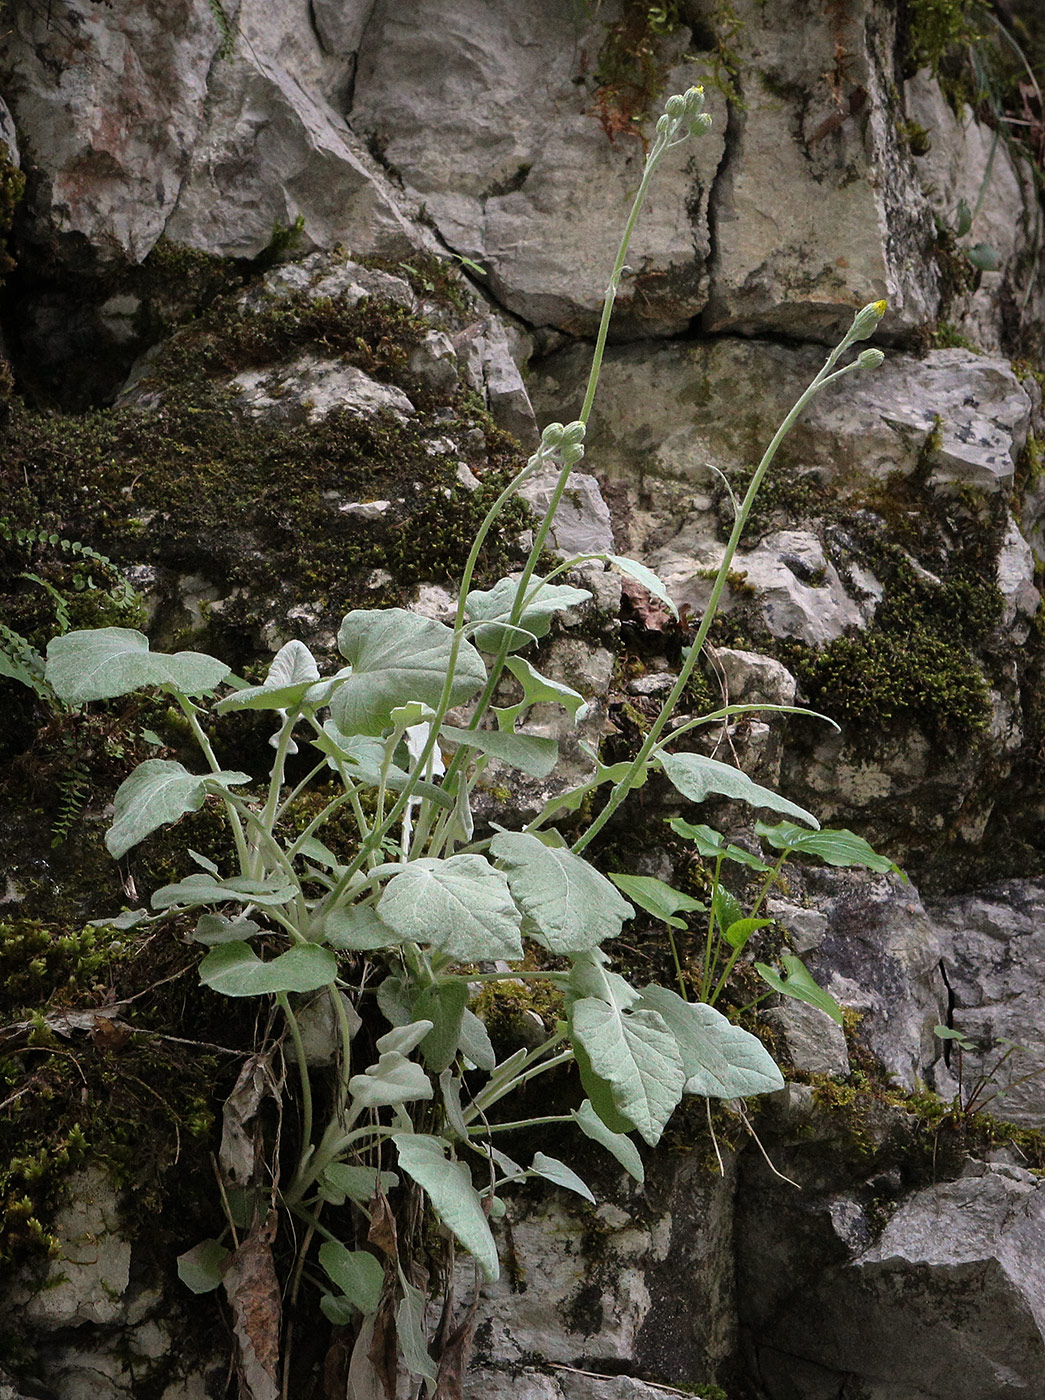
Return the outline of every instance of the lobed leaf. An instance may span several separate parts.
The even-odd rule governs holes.
[[[365,1315],[377,1312],[384,1284],[384,1266],[368,1251],[352,1251],[339,1241],[327,1240],[319,1248],[319,1261],[328,1276],[352,1305]]]
[[[773,827],[761,822],[756,823],[756,833],[776,849],[817,856],[832,866],[867,868],[878,873],[903,873],[893,861],[875,851],[867,841],[847,829],[823,829],[810,831],[783,820]]]
[[[615,1109],[652,1147],[657,1143],[666,1124],[682,1095],[685,1082],[682,1058],[676,1041],[661,1015],[651,1008],[625,1012],[599,999],[591,997],[576,1001],[570,1009],[571,1041],[582,1046],[595,1073],[609,1085]]]
[[[238,771],[203,775],[192,774],[177,761],[150,759],[142,762],[121,784],[114,798],[114,820],[105,837],[106,846],[113,858],[118,859],[156,829],[200,808],[208,792],[208,782],[222,787],[250,782],[250,775]]]
[[[431,1082],[421,1066],[398,1051],[393,1050],[382,1053],[377,1064],[370,1066],[364,1074],[352,1076],[348,1087],[355,1105],[370,1108],[399,1105],[432,1099],[435,1093]]]
[[[579,953],[598,947],[606,939],[618,935],[624,920],[633,916],[634,910],[620,895],[611,882],[580,857],[565,849],[548,848],[534,835],[527,833],[499,832],[490,844],[493,855],[504,864],[511,892],[519,906],[536,926],[535,938],[555,954]]]
[[[529,643],[514,634],[514,628],[507,626],[515,605],[519,584],[518,580],[503,578],[489,590],[472,590],[466,598],[466,612],[470,621],[484,624],[475,630],[475,643],[482,651],[497,652],[506,640],[511,652]],[[515,623],[538,639],[548,634],[555,613],[587,601],[592,595],[590,591],[566,585],[545,583],[537,574],[531,577],[527,591],[531,596]]]
[[[284,992],[309,992],[331,984],[337,976],[337,961],[330,951],[315,944],[308,944],[295,947],[267,962],[262,961],[245,942],[221,943],[207,953],[199,966],[200,983],[230,997],[256,996]]]
[[[171,655],[150,652],[148,638],[134,629],[111,627],[68,632],[48,642],[45,678],[60,700],[71,706],[121,696],[147,686],[167,688],[191,697],[212,690],[231,672],[226,664],[204,654],[186,651]]]
[[[435,947],[456,962],[492,959],[522,959],[521,919],[504,876],[478,854],[460,854],[444,860],[426,858],[413,861],[387,883],[376,908],[379,915],[400,937]]]

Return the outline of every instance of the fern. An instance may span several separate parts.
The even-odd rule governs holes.
[[[231,21],[220,0],[208,0],[210,10],[221,36],[221,44],[218,52],[220,58],[227,59],[232,56],[235,46],[235,32]]]
[[[91,786],[91,774],[81,760],[80,761],[64,774],[58,785],[59,797],[59,809],[52,826],[52,849],[57,848],[64,842],[76,821],[83,812]]]

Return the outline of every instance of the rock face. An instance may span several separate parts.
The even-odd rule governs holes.
[[[819,717],[731,714],[682,736],[839,826],[851,825],[907,868],[915,880],[807,863],[767,903],[766,945],[793,951],[846,1012],[844,1029],[800,999],[772,1006],[756,1022],[790,1077],[774,1102],[685,1111],[646,1159],[642,1189],[577,1153],[600,1205],[526,1188],[497,1228],[504,1273],[480,1292],[468,1400],[655,1400],[665,1386],[763,1400],[1045,1400],[1045,1187],[1025,1163],[1045,1163],[1045,928],[1041,570],[1045,539],[1040,158],[1006,134],[1041,126],[1034,85],[1001,117],[963,104],[952,81],[961,53],[936,52],[917,25],[925,6],[785,0],[489,4],[486,0],[55,0],[0,6],[0,194],[28,181],[13,221],[0,201],[0,349],[11,346],[15,393],[0,356],[3,600],[17,622],[35,586],[53,602],[46,545],[94,561],[57,614],[74,626],[105,568],[140,590],[105,593],[106,622],[147,624],[157,645],[221,644],[246,673],[294,636],[329,654],[344,610],[393,601],[445,622],[471,533],[547,422],[577,416],[607,280],[663,94],[703,81],[712,131],[665,158],[629,252],[585,450],[547,544],[558,557],[626,553],[657,571],[682,618],[597,563],[575,577],[593,596],[557,621],[540,666],[587,702],[576,729],[559,706],[533,707],[527,731],[562,741],[563,767],[538,783],[491,763],[476,820],[531,819],[554,792],[592,771],[592,749],[624,756],[668,690],[723,559],[736,507],[771,436],[858,307],[884,297],[881,367],[844,377],[813,401],[778,455],[733,562],[697,692],[713,704],[809,708]],[[126,1226],[126,1199],[90,1164],[50,1197],[58,1257],[1,1285],[0,1334],[19,1334],[0,1370],[0,1400],[218,1400],[226,1388],[223,1357],[207,1355],[170,1266],[157,1269]],[[46,711],[31,800],[124,758],[118,728]],[[60,865],[48,832],[42,848],[6,847],[0,960],[10,916],[50,928]],[[645,873],[674,877],[663,789],[652,779],[607,840]],[[553,485],[538,475],[480,565],[510,572]],[[19,1149],[0,1169],[0,1223],[29,1209],[16,1194],[55,1161]],[[756,850],[753,812],[723,803],[685,808]],[[136,899],[133,870],[105,868],[83,898]],[[47,708],[0,670],[14,732]],[[334,1395],[344,1334],[307,1362]],[[68,1057],[113,1057],[121,1052],[94,1040]],[[0,1021],[0,1083],[13,1070]],[[60,1006],[86,992],[65,977]]]

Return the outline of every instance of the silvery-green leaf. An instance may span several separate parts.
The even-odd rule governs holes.
[[[410,1020],[408,1024],[399,1025],[382,1035],[376,1042],[376,1049],[382,1054],[395,1052],[407,1057],[434,1027],[430,1020],[419,1018]]]
[[[328,1276],[346,1298],[364,1315],[375,1312],[379,1305],[384,1283],[384,1266],[368,1251],[352,1251],[339,1242],[328,1240],[319,1247],[319,1261]]]
[[[111,928],[119,930],[126,930],[134,927],[149,919],[149,913],[144,909],[126,910],[115,917],[90,920],[87,926],[92,927],[98,927]]]
[[[229,997],[255,996],[283,992],[309,992],[332,983],[337,975],[337,963],[332,953],[316,944],[297,946],[267,962],[263,962],[245,942],[230,942],[213,947],[200,964],[199,974],[201,983]]]
[[[578,953],[598,946],[606,939],[619,934],[623,921],[635,912],[606,878],[580,857],[567,850],[547,848],[536,836],[527,833],[499,832],[490,845],[493,855],[504,864],[509,886],[518,905],[539,930],[534,936],[555,954]]]
[[[639,1000],[639,993],[621,976],[605,967],[597,956],[579,955],[574,960],[568,976],[567,993],[568,1000],[577,1000],[586,997],[597,997],[622,1011],[631,1008]]]
[[[213,876],[220,878],[220,872],[216,863],[189,847],[187,853],[192,860],[202,869]]]
[[[401,1029],[409,1025],[411,1018],[412,989],[406,977],[391,975],[384,978],[377,988],[376,999],[380,1012],[394,1028]],[[379,1042],[378,1049],[383,1048]]]
[[[558,745],[554,739],[497,731],[470,730],[444,725],[439,732],[441,736],[456,745],[464,744],[537,778],[547,777],[554,769],[558,759]]]
[[[668,823],[672,830],[685,839],[692,841],[701,855],[713,859],[724,858],[763,872],[767,871],[770,867],[758,857],[735,845],[728,843],[721,834],[708,826],[691,824],[680,818],[671,818]]]
[[[371,906],[356,904],[331,910],[323,917],[321,930],[322,936],[330,946],[343,951],[371,951],[396,945],[401,941],[400,936],[382,921]]]
[[[504,640],[508,640],[510,651],[524,644],[506,628],[514,606],[518,589],[518,581],[506,577],[489,590],[474,590],[469,593],[466,602],[467,615],[471,621],[484,624],[475,633],[476,644],[482,651],[497,652]],[[545,636],[550,628],[551,620],[555,613],[584,602],[591,598],[591,591],[558,584],[545,584],[539,576],[533,574],[526,592],[532,596],[515,622],[537,638]]]
[[[523,955],[520,931],[521,920],[504,877],[478,854],[461,854],[442,860],[424,858],[412,862],[387,883],[377,906],[379,916],[403,938],[431,945],[458,963],[486,959],[519,960]]]
[[[462,1141],[467,1141],[469,1137],[461,1102],[461,1082],[449,1067],[439,1074],[439,1083],[444,1107],[446,1126],[450,1135]]]
[[[437,1376],[437,1369],[427,1349],[427,1342],[424,1327],[426,1295],[401,1276],[402,1297],[396,1311],[396,1337],[404,1365],[412,1375],[423,1377],[434,1382]]]
[[[288,710],[300,706],[321,676],[315,660],[308,648],[300,641],[294,640],[285,644],[276,655],[270,667],[264,685],[247,687],[222,700],[215,708],[219,714],[234,709]]]
[[[776,849],[817,856],[832,866],[851,868],[856,867],[867,868],[878,873],[903,873],[895,863],[875,851],[867,841],[846,829],[823,829],[810,831],[783,820],[772,827],[762,822],[756,823],[756,833]]]
[[[596,1113],[589,1099],[585,1099],[578,1109],[572,1110],[572,1115],[580,1130],[589,1138],[606,1148],[635,1180],[641,1185],[644,1181],[644,1168],[638,1149],[628,1136],[610,1130]]]
[[[325,1318],[335,1327],[346,1327],[351,1326],[353,1322],[359,1315],[347,1298],[336,1294],[328,1293],[322,1295],[319,1300],[320,1310]]]
[[[437,1075],[449,1067],[457,1054],[462,1019],[469,995],[467,983],[457,979],[441,979],[423,988],[412,1009],[415,1018],[431,1020],[432,1028],[421,1043],[420,1048],[425,1065],[430,1073]]]
[[[339,760],[345,765],[348,777],[369,786],[378,786],[381,780],[381,767],[383,759],[383,746],[379,741],[363,736],[345,736],[333,722],[328,720],[323,727],[323,733],[312,741],[314,747],[327,754],[330,766],[335,766],[333,760]],[[450,809],[454,806],[452,797],[432,782],[420,781],[415,784],[415,795],[426,799],[445,809]],[[385,786],[394,791],[400,791],[411,781],[410,774],[392,764],[385,774]]]
[[[48,643],[45,676],[60,700],[74,707],[89,701],[118,697],[147,686],[169,687],[185,695],[197,695],[214,689],[231,671],[226,664],[204,654],[186,651],[170,655],[150,652],[148,638],[134,629],[111,627],[71,632],[54,638]]]
[[[495,1244],[480,1199],[473,1186],[467,1167],[446,1157],[446,1144],[440,1139],[422,1134],[398,1133],[393,1135],[401,1167],[428,1195],[436,1214],[467,1251],[474,1256],[490,1280],[498,1278],[499,1268]]]
[[[430,721],[436,717],[436,711],[429,706],[419,701],[413,700],[391,710],[390,719],[394,729],[405,731],[411,728],[424,725],[426,732],[426,739]]]
[[[685,921],[676,917],[679,912],[704,911],[705,906],[701,901],[674,889],[664,882],[652,877],[611,873],[610,878],[619,889],[638,905],[656,918],[675,928],[686,928]]]
[[[421,1066],[398,1052],[392,1051],[381,1054],[379,1062],[368,1069],[365,1074],[353,1076],[349,1081],[349,1092],[356,1105],[371,1108],[428,1100],[434,1097],[433,1086]]]
[[[196,1295],[212,1291],[220,1286],[230,1251],[216,1239],[205,1239],[178,1257],[176,1263],[180,1281]]]
[[[541,1152],[536,1152],[533,1158],[530,1172],[579,1195],[595,1206],[596,1202],[594,1195],[580,1177],[562,1162]]]
[[[669,610],[670,614],[677,620],[679,613],[664,584],[654,572],[639,562],[626,557],[606,554],[605,559],[618,570],[639,583]]]
[[[522,703],[523,707],[538,703],[556,703],[565,707],[573,717],[585,702],[579,693],[563,683],[550,679],[537,671],[524,658],[513,656],[506,659],[506,667],[522,685],[524,694]]]
[[[315,682],[321,678],[316,661],[308,647],[299,640],[291,640],[281,647],[272,661],[264,685],[274,688],[280,688],[305,682]]]
[[[296,844],[298,853],[303,856],[336,873],[340,873],[345,867],[336,855],[322,842],[314,837],[309,837]]]
[[[732,766],[696,753],[671,754],[658,753],[656,760],[677,790],[690,801],[701,804],[712,793],[741,800],[757,808],[768,808],[799,819],[815,829],[819,829],[819,822],[812,814],[767,788],[756,783],[741,770]]]
[[[218,914],[205,914],[200,917],[192,934],[193,940],[207,946],[213,946],[223,943],[247,940],[260,931],[260,925],[248,919],[230,920]]]
[[[805,1002],[821,1010],[840,1026],[844,1026],[844,1015],[842,1009],[834,998],[818,985],[799,957],[792,954],[783,954],[781,960],[784,964],[787,974],[786,979],[765,964],[755,963],[755,970],[772,989],[782,995]]]
[[[208,783],[224,786],[249,782],[249,774],[236,772],[202,775],[192,774],[176,761],[157,759],[144,760],[123,782],[114,797],[114,821],[106,835],[106,847],[116,860],[158,828],[200,808],[206,796]]]
[[[676,1039],[682,1056],[686,1093],[728,1099],[775,1091],[783,1087],[783,1078],[775,1062],[757,1037],[730,1022],[726,1017],[705,1003],[686,1001],[670,989],[650,985],[642,991],[640,1006],[659,1013]]]
[[[193,874],[173,884],[163,887],[155,892],[150,901],[153,908],[190,907],[234,901],[262,906],[278,907],[287,903],[297,895],[296,887],[287,883],[281,874],[262,880],[252,880],[241,876],[218,881],[212,876],[204,874]]]
[[[332,720],[343,733],[380,736],[391,722],[391,710],[413,700],[435,707],[439,703],[450,663],[453,634],[449,627],[399,608],[379,610],[356,610],[345,616],[338,634],[338,647],[354,669],[330,699]],[[449,698],[450,706],[463,704],[486,683],[486,668],[477,651],[466,641],[461,641]]]
[[[496,1057],[485,1025],[477,1015],[466,1008],[461,1022],[460,1039],[460,1049],[465,1058],[478,1068],[489,1073],[495,1067]]]
[[[667,1122],[682,1096],[685,1081],[681,1053],[663,1018],[655,1010],[621,1011],[598,998],[583,998],[570,1007],[571,1040],[582,1045],[596,1074],[609,1084],[617,1112],[634,1126],[651,1147],[656,1145]]]
[[[383,1171],[379,1173],[374,1167],[341,1163],[332,1163],[324,1170],[318,1187],[323,1198],[333,1205],[342,1205],[346,1198],[366,1205],[376,1193],[379,1185],[382,1192],[386,1193],[399,1185],[399,1178],[395,1173]]]

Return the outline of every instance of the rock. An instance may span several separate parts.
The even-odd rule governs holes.
[[[997,564],[997,584],[1004,600],[1004,610],[999,626],[1000,630],[1018,644],[1026,640],[1030,629],[1030,624],[1041,602],[1041,595],[1034,582],[1036,569],[1033,550],[1022,534],[1015,520],[1010,516]],[[1014,625],[1018,617],[1022,620],[1020,627],[1015,630]]]
[[[527,0],[506,9],[476,0],[434,0],[421,12],[377,0],[360,52],[349,121],[378,145],[385,163],[424,205],[446,244],[486,268],[496,301],[530,324],[586,333],[594,331],[624,220],[645,159],[641,142],[627,133],[610,144],[595,112],[595,81],[580,71],[582,53],[597,54],[605,36],[602,17],[582,15],[550,0]],[[635,274],[624,281],[617,303],[617,334],[682,332],[707,299],[708,195],[724,148],[724,102],[709,84],[707,96],[716,116],[714,131],[666,158],[628,255]],[[667,72],[664,90],[675,92],[699,80],[702,70],[699,62]]]
[[[50,1331],[89,1324],[110,1325],[126,1321],[131,1267],[131,1244],[120,1231],[117,1195],[106,1176],[99,1169],[89,1169],[71,1177],[66,1201],[55,1220],[54,1230],[60,1242],[61,1254],[52,1264],[46,1285],[31,1292],[24,1302],[24,1316],[33,1327]]]
[[[982,1175],[934,1185],[903,1198],[876,1240],[872,1218],[859,1194],[824,1195],[806,1204],[802,1246],[805,1256],[761,1257],[768,1269],[743,1271],[758,1296],[749,1299],[750,1344],[764,1394],[771,1400],[833,1400],[845,1385],[869,1400],[996,1400],[1016,1394],[1031,1400],[1045,1396],[1045,1279],[1041,1270],[1045,1241],[1045,1187],[1031,1174],[1012,1167],[981,1164]],[[745,1247],[759,1246],[754,1234]]]
[[[812,1006],[795,1000],[785,1000],[781,1005],[765,1011],[764,1016],[783,1038],[788,1059],[795,1070],[841,1078],[849,1077],[850,1067],[844,1032],[841,1027],[823,1012]]]
[[[0,97],[0,141],[5,148],[0,157],[16,167],[20,167],[20,156],[14,119],[7,104]]]
[[[316,251],[297,261],[280,264],[267,272],[259,284],[247,290],[239,300],[249,310],[263,310],[273,299],[307,291],[311,299],[327,298],[343,300],[350,308],[367,296],[397,304],[410,312],[417,311],[417,299],[405,280],[378,269],[366,267],[352,260],[324,251]]]
[[[997,258],[997,270],[985,270],[973,290],[960,297],[947,318],[984,349],[999,351],[1002,328],[1001,308],[1005,300],[1020,302],[1027,289],[1019,261],[1034,248],[1033,213],[1028,197],[1033,177],[1027,165],[1013,162],[1014,145],[980,122],[966,103],[957,115],[930,71],[923,69],[904,84],[903,99],[908,123],[924,129],[923,148],[915,151],[914,166],[922,188],[943,229],[956,232],[959,207],[963,203],[973,217],[967,233],[955,237],[958,258],[985,244]]]
[[[754,334],[770,331],[831,342],[844,330],[856,308],[884,296],[891,305],[883,331],[924,326],[934,321],[939,303],[939,276],[933,257],[935,231],[929,206],[894,122],[891,95],[895,35],[893,11],[865,0],[845,8],[830,25],[810,26],[803,0],[782,0],[769,11],[756,0],[740,0],[731,9],[742,105],[733,109],[725,162],[711,197],[715,243],[710,300],[702,322],[709,331]]]
[[[483,394],[490,413],[497,425],[518,438],[527,447],[533,446],[537,433],[537,425],[529,395],[510,346],[508,335],[500,318],[491,315],[482,323],[482,329],[468,344],[469,377],[475,389]]]
[[[594,476],[583,472],[573,472],[558,507],[549,538],[550,546],[564,558],[614,552],[614,540],[610,513]],[[555,468],[544,470],[525,484],[519,494],[533,509],[539,520],[550,505],[559,474]]]
[[[360,45],[366,27],[374,7],[374,0],[312,0],[311,10],[316,30],[323,49],[328,53],[344,59],[354,56]]]
[[[458,381],[457,358],[453,343],[448,335],[441,331],[429,330],[418,345],[411,350],[408,361],[408,368],[426,387],[439,394],[448,395],[456,388]]]
[[[401,422],[415,413],[414,406],[404,392],[395,386],[378,382],[356,367],[336,360],[324,360],[312,355],[304,355],[291,363],[274,369],[269,366],[241,372],[230,383],[237,390],[236,405],[252,417],[269,420],[318,422],[337,409],[366,417],[381,411],[390,413]]]
[[[975,1049],[960,1053],[954,1044],[938,1046],[953,1079],[960,1073],[962,1099],[1006,1120],[1037,1129],[1045,1118],[1045,1043],[1041,1032],[1045,1021],[1045,881],[1011,881],[971,895],[927,900],[926,907],[941,948],[943,970],[952,1002],[947,1022],[976,1044]]]
[[[711,658],[713,667],[721,671],[724,682],[723,696],[732,703],[761,703],[779,705],[792,705],[795,699],[796,680],[783,664],[773,658],[741,650],[726,648],[715,648]]]

